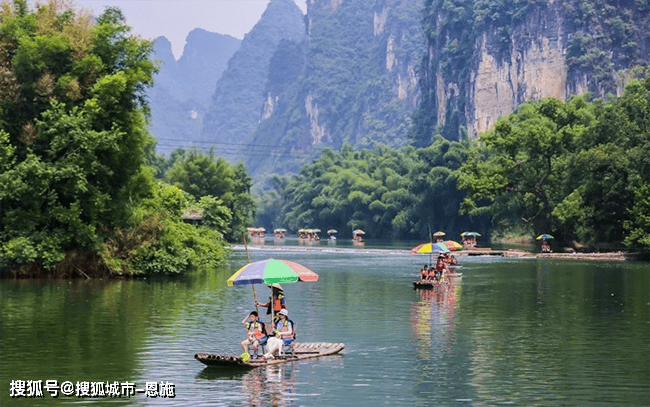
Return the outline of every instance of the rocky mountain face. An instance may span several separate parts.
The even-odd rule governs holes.
[[[254,173],[295,171],[307,159],[318,153],[323,146],[338,148],[345,143],[358,147],[371,147],[377,142],[397,147],[407,143],[409,118],[419,99],[417,72],[425,47],[420,23],[423,7],[421,0],[309,0],[306,21],[307,38],[301,43],[282,42],[271,60],[263,105],[258,111],[259,124],[254,133],[253,143],[266,146],[267,154],[260,157],[249,157],[246,161],[248,168]]]
[[[253,135],[262,119],[271,60],[278,49],[279,43],[300,44],[306,36],[303,13],[292,0],[272,0],[260,20],[244,38],[239,49],[230,60],[227,68],[217,82],[212,97],[209,111],[204,120],[201,139],[205,144],[214,145],[216,153],[233,161],[256,158],[268,154],[266,146],[252,145]]]
[[[213,33],[200,29],[195,29],[188,34],[182,57],[177,62],[172,54],[171,43],[164,37],[160,37],[155,40],[153,58],[159,62],[160,70],[154,79],[154,85],[148,92],[152,116],[150,130],[158,140],[158,153],[169,153],[175,146],[184,145],[192,141],[199,140],[202,129],[202,120],[209,106],[217,81],[227,67],[228,62],[240,46],[241,41],[231,36]]]
[[[564,100],[575,94],[590,92],[597,97],[620,93],[633,65],[648,63],[650,52],[650,1],[646,0],[479,0],[308,0],[306,17],[292,0],[272,0],[257,25],[248,33],[219,78],[218,70],[187,73],[192,61],[207,60],[220,50],[194,47],[190,37],[182,60],[164,65],[157,79],[166,86],[153,88],[154,134],[171,134],[165,137],[195,141],[234,162],[242,160],[258,182],[264,174],[295,172],[306,161],[318,155],[322,147],[338,148],[347,143],[356,148],[371,147],[378,143],[396,147],[410,143],[425,146],[437,132],[450,139],[474,138],[494,125],[498,117],[513,112],[520,103],[549,96]],[[163,40],[156,44],[156,55],[167,61],[172,52]],[[210,101],[204,105],[195,99],[204,100],[210,92]],[[203,62],[194,66],[217,66]],[[170,109],[159,108],[165,102]]]
[[[499,117],[513,112],[518,105],[529,100],[550,97],[566,100],[572,95],[590,92],[596,97],[603,97],[608,93],[620,95],[628,74],[626,70],[637,64],[648,64],[650,47],[650,2],[642,1],[518,0],[504,6],[496,1],[470,2],[459,0],[426,0],[424,29],[427,34],[427,54],[422,74],[423,100],[415,117],[414,137],[419,145],[427,144],[432,134],[438,131],[451,140],[466,136],[473,138],[492,127]]]

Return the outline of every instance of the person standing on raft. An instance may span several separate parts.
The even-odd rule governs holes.
[[[287,309],[286,304],[286,299],[284,295],[282,287],[278,283],[274,283],[269,286],[272,290],[272,295],[266,303],[260,303],[256,301],[254,305],[262,307],[267,307],[266,315],[270,315],[273,307],[273,314],[277,315],[281,309]]]

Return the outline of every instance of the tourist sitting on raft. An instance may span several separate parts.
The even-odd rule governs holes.
[[[253,350],[252,358],[257,358],[259,354],[257,354],[259,346],[267,343],[268,337],[267,337],[264,323],[258,320],[258,314],[256,311],[252,311],[242,322],[242,324],[246,325],[246,339],[240,343],[245,354],[248,352],[248,347],[251,346]]]
[[[288,312],[286,309],[282,309],[277,316],[278,317],[273,323],[274,335],[268,338],[268,350],[264,357],[266,359],[272,359],[279,354],[283,346],[290,346],[295,340],[295,325],[293,321],[288,318]]]
[[[448,265],[445,261],[443,255],[440,255],[437,260],[436,264],[434,268],[435,278],[436,282],[441,283],[443,283],[445,279],[446,274],[450,272],[449,271]]]
[[[541,248],[541,252],[546,253],[550,253],[551,251],[550,245],[548,243],[546,239],[542,240]]]
[[[423,268],[421,270],[420,277],[420,281],[428,281],[432,278],[432,274],[430,272],[429,268],[427,264],[424,264]]]

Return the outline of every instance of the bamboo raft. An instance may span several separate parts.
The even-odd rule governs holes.
[[[196,353],[194,358],[208,366],[238,367],[249,368],[285,363],[295,361],[308,359],[337,354],[345,348],[345,345],[341,343],[296,343],[293,344],[293,352],[282,356],[277,356],[273,359],[263,359],[265,358],[251,359],[245,362],[239,356],[204,353]]]
[[[425,281],[419,280],[417,281],[413,281],[414,288],[431,289],[437,286],[434,281]],[[448,272],[447,277],[451,278],[455,278],[462,277],[462,273],[449,273]]]

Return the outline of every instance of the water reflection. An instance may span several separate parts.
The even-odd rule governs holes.
[[[320,241],[321,240],[299,238],[298,243],[301,246],[312,246],[316,245],[316,246],[320,245]]]
[[[410,322],[412,332],[416,341],[418,356],[421,359],[429,359],[432,353],[436,349],[447,348],[451,346],[452,334],[454,327],[455,311],[461,290],[461,286],[456,284],[437,287],[433,289],[417,289],[420,301],[411,303]]]
[[[173,381],[177,396],[173,399],[148,398],[140,395],[130,399],[44,398],[37,405],[99,405],[268,406],[407,406],[462,405],[483,406],[511,403],[518,405],[650,405],[650,365],[647,358],[650,353],[650,264],[568,262],[495,258],[464,258],[463,278],[447,289],[414,291],[411,283],[422,258],[390,252],[323,250],[282,251],[282,258],[300,263],[320,273],[319,283],[286,285],[291,313],[296,317],[300,342],[345,342],[344,355],[249,371],[206,368],[192,357],[198,351],[240,354],[241,316],[251,310],[251,288],[226,286],[226,279],[247,261],[246,251],[234,251],[227,267],[179,278],[107,281],[64,281],[0,280],[0,385],[0,405],[34,406],[34,399],[9,399],[10,380],[129,381],[141,386],[148,382]],[[270,257],[277,253],[264,249],[249,252],[253,261]],[[337,247],[347,249],[353,245],[350,239],[337,240]],[[298,238],[288,238],[284,246],[298,246]],[[376,248],[375,239],[366,241],[366,248]]]
[[[202,370],[196,377],[205,380],[224,380],[237,382],[240,388],[242,400],[246,406],[265,407],[263,406],[285,407],[296,405],[296,385],[295,370],[293,365],[276,365],[261,367],[253,369],[237,369],[208,367]]]
[[[236,368],[210,367],[206,367],[197,374],[196,377],[197,379],[210,380],[238,380],[251,371],[247,368]]]

